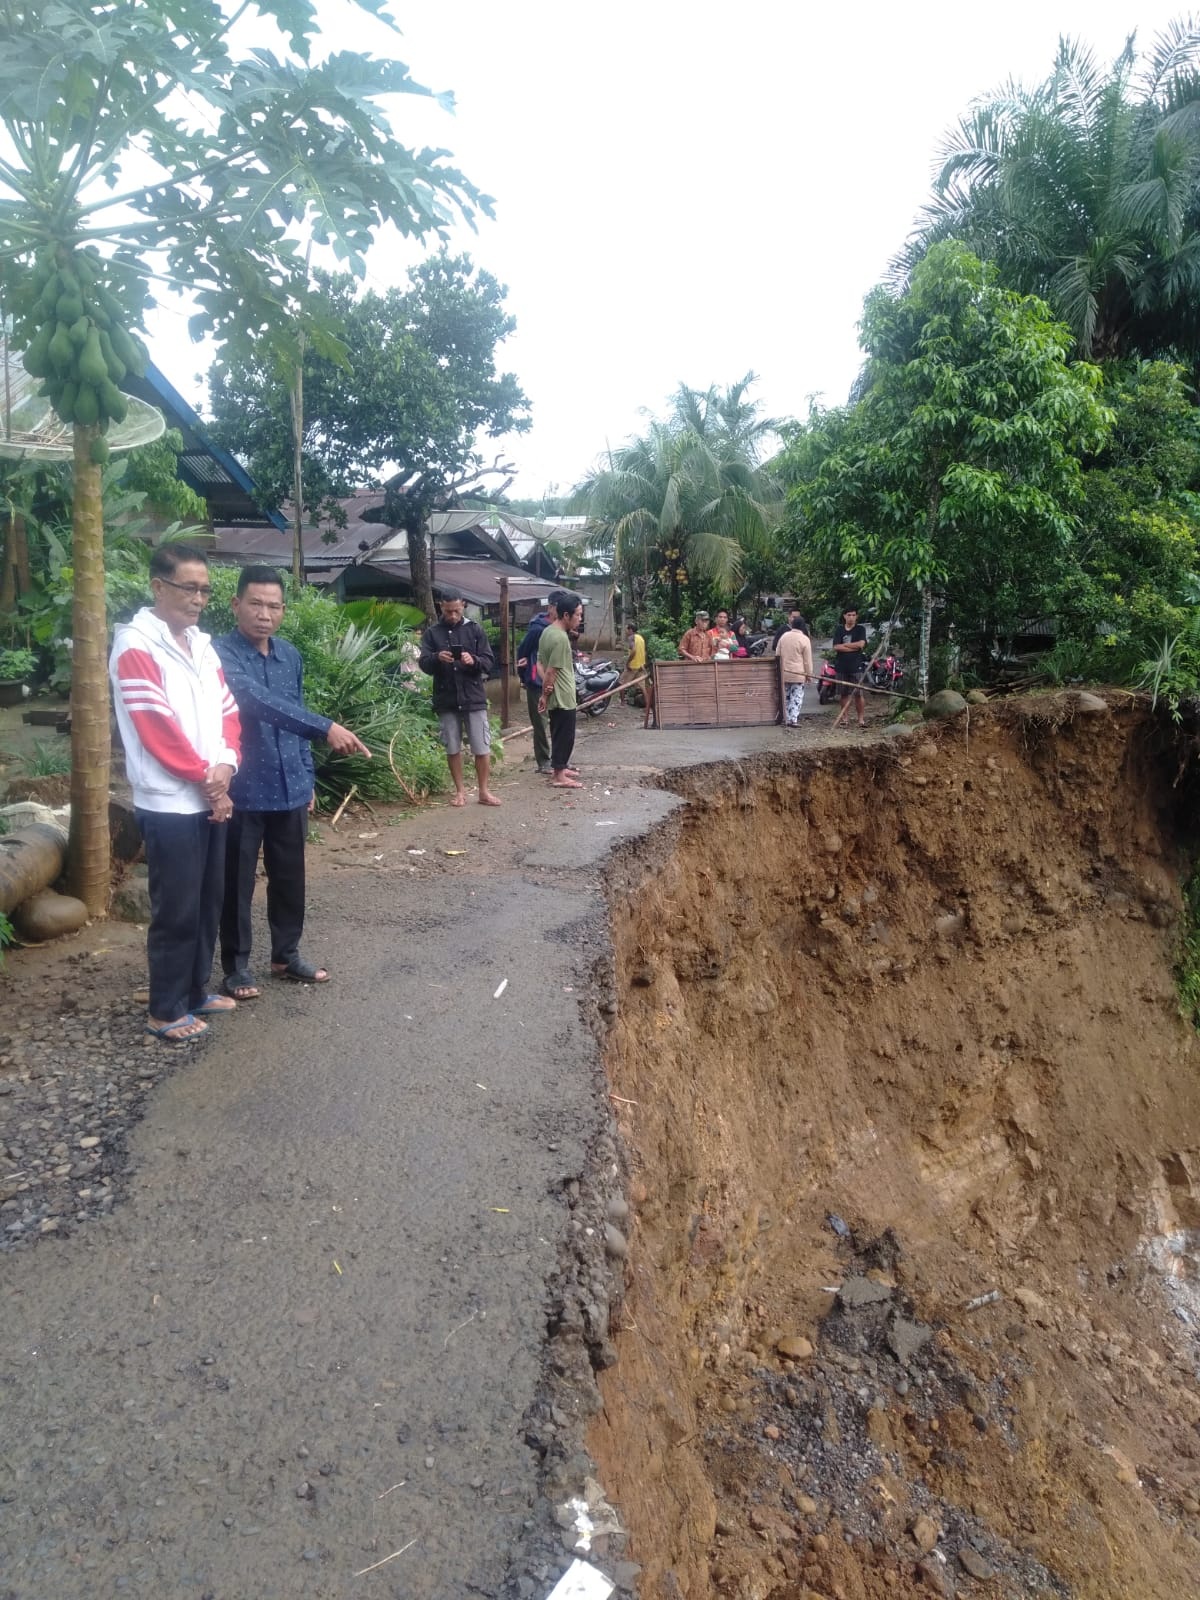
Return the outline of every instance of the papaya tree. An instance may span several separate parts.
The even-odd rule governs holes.
[[[248,0],[232,8],[208,0],[6,0],[0,11],[0,286],[12,337],[60,419],[72,429],[74,614],[70,886],[96,915],[106,909],[109,881],[108,821],[109,723],[100,476],[110,434],[125,408],[123,384],[146,360],[139,336],[155,285],[186,291],[195,299],[192,334],[269,338],[282,319],[304,326],[307,298],[301,236],[329,248],[345,269],[362,272],[366,248],[384,223],[411,237],[440,233],[452,218],[491,208],[441,151],[407,149],[395,140],[381,101],[395,94],[429,95],[401,62],[354,52],[319,54],[315,10],[308,0]],[[237,48],[236,29],[250,17],[274,37],[274,47]],[[380,15],[377,0],[353,0],[360,10]]]

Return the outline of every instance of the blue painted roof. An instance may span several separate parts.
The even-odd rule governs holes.
[[[162,411],[169,427],[177,429],[184,438],[184,449],[178,459],[179,477],[207,502],[214,525],[250,527],[273,527],[284,532],[289,524],[276,508],[262,509],[254,480],[236,458],[209,437],[201,418],[154,364],[149,362],[143,380],[127,379],[125,388]]]

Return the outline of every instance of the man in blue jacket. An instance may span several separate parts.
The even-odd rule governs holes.
[[[538,667],[538,646],[542,633],[554,618],[554,603],[561,591],[553,590],[548,598],[543,611],[533,618],[518,648],[517,663],[519,678],[525,689],[528,715],[533,731],[533,743],[537,772],[547,774],[551,772],[549,733],[546,720],[538,708],[541,690],[541,679]]]
[[[267,876],[267,917],[271,940],[271,973],[276,976],[304,982],[327,982],[328,971],[305,960],[299,950],[305,914],[305,844],[315,791],[311,741],[325,741],[337,754],[371,754],[361,740],[347,728],[308,710],[303,701],[303,662],[294,645],[274,637],[285,613],[281,575],[271,567],[252,566],[242,569],[232,607],[237,628],[213,641],[242,722],[243,761],[229,789],[234,808],[226,851],[225,894],[220,923],[220,948],[225,993],[238,1001],[256,998],[260,992],[250,970],[252,904],[260,848]]]

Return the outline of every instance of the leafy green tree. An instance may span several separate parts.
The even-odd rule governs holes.
[[[1080,43],[1062,40],[1050,77],[1030,90],[1012,82],[977,104],[943,142],[934,195],[900,264],[909,269],[933,242],[955,237],[996,265],[1005,286],[1040,295],[1072,330],[1077,352],[1087,359],[1186,352],[1193,364],[1200,359],[1200,29],[1191,18],[1173,24],[1140,59],[1132,35],[1112,66],[1104,70]]]
[[[109,887],[108,819],[109,725],[100,472],[106,450],[105,425],[123,414],[122,377],[142,364],[142,351],[129,331],[142,324],[149,280],[158,276],[196,296],[200,329],[267,336],[286,312],[303,317],[307,291],[295,233],[307,232],[356,272],[380,223],[417,237],[440,230],[455,211],[470,215],[482,197],[436,152],[407,150],[395,142],[379,101],[393,94],[428,94],[400,63],[346,51],[311,60],[317,18],[309,0],[250,0],[229,12],[213,0],[8,0],[0,12],[0,122],[6,135],[0,161],[0,287],[31,371],[45,378],[50,398],[74,440],[73,549],[72,818],[67,879],[95,915],[105,912]],[[282,54],[259,48],[235,55],[230,39],[235,26],[255,12],[287,39]],[[356,0],[361,9],[377,12],[376,0]]]
[[[851,577],[860,598],[875,605],[920,595],[922,615],[920,678],[926,692],[932,607],[939,598],[965,641],[981,655],[1020,618],[1039,614],[1057,592],[1068,562],[1081,494],[1079,452],[1100,450],[1111,418],[1097,395],[1102,376],[1095,367],[1068,364],[1070,332],[1051,318],[1043,302],[998,288],[992,273],[961,245],[949,242],[934,246],[917,267],[906,293],[877,289],[866,299],[861,338],[869,359],[870,389],[856,405],[812,416],[787,447],[794,538]]]
[[[496,371],[497,349],[516,325],[504,309],[505,287],[466,258],[440,252],[412,269],[409,287],[358,295],[352,277],[317,273],[312,303],[346,355],[338,360],[311,354],[305,359],[303,474],[305,506],[309,517],[337,521],[336,498],[382,480],[384,488],[384,523],[406,532],[414,592],[429,614],[434,614],[427,529],[430,514],[482,496],[489,476],[508,472],[499,459],[488,465],[479,441],[529,428],[528,402],[513,374]],[[214,368],[210,388],[215,437],[243,456],[268,502],[286,498],[293,477],[292,444],[287,385],[272,361],[239,347]]]
[[[206,501],[183,481],[178,475],[178,458],[184,447],[183,434],[172,428],[151,444],[130,451],[127,458],[128,470],[125,479],[125,488],[144,494],[148,509],[166,520],[180,523],[203,524],[210,520]]]
[[[1099,455],[1085,463],[1074,565],[1057,602],[1061,637],[1078,641],[1090,672],[1108,679],[1119,678],[1184,626],[1187,611],[1194,604],[1200,561],[1200,413],[1192,403],[1183,369],[1165,362],[1132,362],[1108,370],[1104,398],[1115,416],[1111,435]]]
[[[601,465],[575,488],[571,509],[585,512],[595,525],[594,544],[614,561],[638,612],[652,585],[665,592],[671,619],[677,623],[688,584],[712,583],[728,594],[741,577],[748,558],[772,550],[783,503],[781,486],[762,458],[780,423],[760,415],[760,407],[746,398],[754,374],[727,388],[699,391],[680,385],[666,420],[651,419],[645,432],[617,451],[609,451]]]

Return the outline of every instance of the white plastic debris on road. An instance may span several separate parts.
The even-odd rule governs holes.
[[[562,1576],[548,1596],[546,1600],[606,1600],[613,1593],[614,1585],[603,1573],[587,1562],[576,1559]]]
[[[601,1485],[594,1478],[586,1477],[582,1494],[571,1497],[558,1507],[555,1514],[559,1527],[574,1532],[574,1540],[566,1546],[578,1554],[588,1554],[597,1548],[594,1542],[598,1537],[622,1533],[618,1512],[606,1501]]]
[[[576,1496],[566,1502],[566,1511],[572,1514],[570,1525],[576,1532],[575,1549],[586,1551],[590,1549],[591,1537],[595,1529],[587,1499]]]

